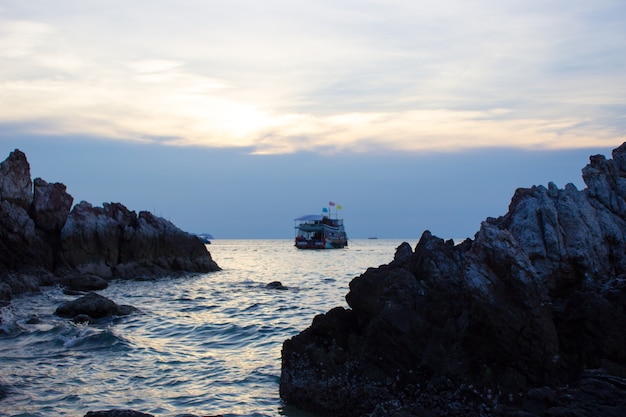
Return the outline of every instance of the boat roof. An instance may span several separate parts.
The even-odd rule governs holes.
[[[316,214],[311,214],[309,215],[304,215],[298,218],[294,219],[294,221],[312,221],[317,220],[321,221],[324,217],[324,216]]]

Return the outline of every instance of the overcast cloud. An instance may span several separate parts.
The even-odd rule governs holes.
[[[217,147],[250,147],[260,153],[286,153],[302,150],[366,151],[375,144],[398,150],[453,149],[507,144],[525,148],[556,148],[611,146],[623,139],[626,89],[626,4],[620,1],[445,1],[201,1],[54,1],[4,1],[0,7],[0,122],[29,122],[29,134],[84,134],[126,140]]]
[[[550,1],[268,0],[263,2],[238,0],[127,1],[115,0],[3,0],[0,4],[0,143],[3,154],[22,147],[43,179],[64,182],[77,200],[126,202],[132,209],[155,209],[185,228],[200,231],[219,231],[221,236],[283,236],[292,230],[281,222],[316,209],[328,199],[342,200],[346,216],[367,236],[366,226],[379,225],[381,235],[399,236],[406,227],[416,231],[436,224],[452,237],[478,230],[480,218],[502,214],[515,187],[555,181],[580,183],[580,172],[589,154],[604,153],[626,141],[626,1]],[[256,220],[242,227],[242,219],[260,213],[272,220],[261,228]],[[146,181],[170,185],[156,189],[146,186]],[[152,169],[175,164],[180,170]],[[307,182],[306,192],[295,181]],[[263,179],[264,187],[249,185]],[[206,224],[212,217],[221,223]],[[189,203],[199,210],[190,213]]]

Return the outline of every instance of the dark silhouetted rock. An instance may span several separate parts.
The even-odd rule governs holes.
[[[91,411],[87,413],[84,417],[154,417],[153,415],[139,412],[138,411],[130,410],[114,409],[116,410],[96,411]]]
[[[34,269],[30,271],[26,270],[19,272],[10,272],[0,273],[0,301],[10,301],[15,294],[28,293],[36,293],[40,291],[41,286],[47,286],[55,284],[59,279],[51,273],[42,269]]]
[[[287,290],[289,288],[285,286],[279,281],[274,281],[269,283],[266,286],[266,288],[271,289],[283,290]]]
[[[283,343],[280,394],[285,403],[331,416],[391,415],[395,413],[436,416],[615,416],[624,415],[626,383],[626,255],[626,143],[613,151],[613,160],[593,155],[582,173],[588,188],[579,192],[571,183],[561,190],[552,184],[516,190],[506,215],[485,220],[475,238],[456,245],[425,232],[410,255],[402,244],[391,264],[370,269],[352,281],[346,299],[351,309],[337,308],[315,318],[310,328]],[[581,400],[567,400],[574,395]]]
[[[45,232],[37,228],[33,218],[29,214],[33,201],[33,185],[30,175],[30,167],[24,154],[18,150],[14,150],[4,162],[0,163],[0,275],[5,271],[16,271],[24,267],[43,267],[47,269],[52,269],[54,262],[53,250],[47,242]]]
[[[77,292],[87,292],[101,290],[108,287],[108,281],[100,277],[94,275],[74,273],[70,273],[70,274],[63,276],[59,279],[59,283],[65,288],[63,289]]]
[[[30,174],[30,166],[24,153],[16,149],[8,157],[4,162],[0,163],[0,199],[4,200],[10,203],[25,209],[29,208],[33,200],[33,195],[32,182]]]
[[[94,279],[78,281],[74,277],[78,274],[95,276],[106,279],[115,278],[156,277],[174,274],[215,271],[219,268],[200,239],[179,229],[170,222],[144,211],[137,214],[119,203],[106,203],[101,207],[94,207],[83,201],[72,209],[73,197],[67,193],[65,185],[58,183],[51,184],[39,178],[31,180],[29,163],[22,151],[16,150],[0,165],[0,301],[10,300],[14,294],[33,290],[39,286],[59,282],[73,290],[90,290],[104,288],[101,282],[96,284]],[[50,276],[56,277],[51,283]],[[72,278],[59,278],[68,275]]]
[[[413,255],[413,251],[409,243],[405,242],[403,242],[396,250],[394,257],[394,262],[402,262],[407,259],[411,257]]]
[[[154,417],[153,415],[139,412],[133,410],[129,410],[113,409],[115,410],[99,411],[91,411],[87,413],[84,417]],[[178,415],[177,417],[200,417],[195,415],[189,414],[182,415]],[[208,416],[208,415],[204,417],[223,417],[222,415]]]
[[[30,175],[30,167],[24,154],[18,150],[14,150],[4,162],[0,163],[0,273],[4,270],[16,270],[25,265],[40,265],[51,268],[53,260],[51,251],[47,250],[43,237],[36,229],[35,224],[28,212],[33,200],[32,182]]]
[[[41,319],[39,317],[35,315],[31,315],[26,321],[25,323],[28,324],[38,324],[42,323]]]
[[[139,215],[118,203],[105,204],[100,208],[83,201],[73,208],[61,233],[59,263],[65,267],[85,273],[106,277],[162,276],[174,272],[211,272],[219,269],[200,239],[175,227],[171,222],[143,210]]]
[[[131,314],[139,310],[129,305],[118,305],[113,301],[94,292],[91,292],[80,298],[66,303],[57,308],[55,312],[59,317],[72,318],[82,315],[90,317],[92,319],[96,319],[113,316],[122,316]]]
[[[73,201],[73,197],[66,192],[66,186],[60,183],[50,184],[39,178],[34,179],[34,196],[32,208],[33,216],[36,226],[49,233],[58,234],[64,226],[71,209]]]

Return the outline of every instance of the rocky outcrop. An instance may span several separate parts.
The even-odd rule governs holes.
[[[84,316],[87,321],[94,319],[98,319],[113,316],[125,316],[137,311],[137,308],[127,305],[119,305],[113,301],[94,292],[90,292],[84,296],[72,301],[63,304],[56,309],[55,314],[61,317],[68,318],[75,318],[79,316]]]
[[[200,239],[178,229],[170,222],[144,211],[137,214],[118,203],[105,204],[101,207],[94,207],[86,202],[81,202],[74,207],[61,231],[58,257],[60,265],[86,273],[107,277],[157,276],[179,271],[207,272],[219,269]]]
[[[32,209],[32,217],[36,226],[45,232],[52,234],[58,234],[64,226],[69,215],[73,202],[73,197],[66,192],[66,186],[60,183],[56,183],[50,184],[40,178],[34,179],[34,189]]]
[[[0,166],[0,300],[9,300],[14,293],[29,291],[39,286],[62,281],[64,276],[72,275],[72,280],[65,280],[64,285],[77,288],[92,288],[93,276],[108,279],[113,278],[154,277],[175,273],[215,271],[219,268],[200,239],[179,229],[170,222],[144,211],[137,214],[118,203],[106,203],[101,207],[95,207],[84,201],[72,207],[73,198],[66,190],[66,186],[60,183],[49,183],[39,178],[32,181],[30,175],[30,166],[24,153],[16,149]],[[80,275],[88,277],[89,284],[80,285]]]
[[[285,286],[279,281],[274,281],[267,284],[266,283],[266,288],[270,289],[281,290],[286,290],[289,288]]]
[[[352,281],[346,299],[351,309],[337,308],[315,318],[309,328],[283,344],[280,395],[286,403],[327,415],[348,416],[375,415],[483,416],[594,415],[600,406],[604,416],[626,415],[626,273],[626,143],[613,151],[613,160],[593,155],[582,173],[587,189],[580,191],[570,184],[560,190],[553,184],[516,190],[506,215],[484,221],[474,239],[456,245],[425,232],[413,252],[409,254],[405,244],[397,250],[395,260],[388,265],[370,269]],[[579,395],[584,401],[571,401],[571,395]]]
[[[2,199],[13,205],[28,209],[33,201],[32,181],[30,175],[30,167],[23,152],[15,149],[4,162],[0,164],[0,188]]]
[[[17,271],[24,265],[37,266],[42,266],[46,269],[51,269],[53,265],[53,256],[51,248],[45,240],[45,233],[37,227],[30,213],[33,202],[33,186],[30,176],[30,167],[23,153],[17,150],[10,154],[8,158],[0,164],[0,270]]]

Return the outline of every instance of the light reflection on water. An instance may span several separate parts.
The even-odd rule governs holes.
[[[52,314],[60,303],[77,298],[65,295],[57,288],[48,290],[43,295],[25,296],[14,300],[12,308],[3,312],[3,326],[9,333],[0,333],[0,383],[9,386],[9,396],[0,402],[0,415],[44,416],[53,415],[81,416],[93,409],[130,408],[160,416],[219,414],[227,416],[311,416],[303,411],[282,405],[278,396],[280,353],[283,341],[308,327],[313,317],[336,306],[346,306],[345,298],[350,280],[370,267],[391,262],[396,247],[404,240],[351,240],[349,249],[309,251],[295,249],[291,240],[218,240],[207,247],[223,271],[183,278],[166,278],[155,281],[117,281],[100,293],[120,304],[130,304],[140,309],[142,313],[83,326],[75,325]],[[266,284],[279,280],[288,290],[268,289]],[[32,315],[38,316],[38,323],[28,324]]]

